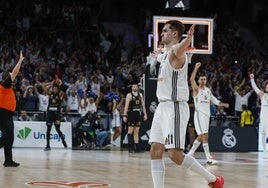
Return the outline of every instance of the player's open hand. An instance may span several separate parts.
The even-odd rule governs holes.
[[[21,49],[20,54],[19,60],[22,61],[24,60],[23,53],[22,55],[22,51]]]
[[[189,36],[193,36],[195,30],[195,26],[197,25],[194,24],[192,25],[191,26],[187,33],[188,35]]]

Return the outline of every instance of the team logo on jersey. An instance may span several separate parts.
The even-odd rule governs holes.
[[[236,144],[237,143],[236,138],[233,134],[233,131],[230,129],[228,128],[224,130],[224,136],[222,138],[222,142],[225,147],[229,148],[233,148]]]

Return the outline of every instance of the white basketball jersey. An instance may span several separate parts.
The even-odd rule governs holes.
[[[162,56],[162,60],[160,64],[157,85],[157,89],[156,94],[158,98],[159,102],[164,101],[188,101],[189,97],[188,76],[188,65],[187,56],[185,62],[182,68],[178,69],[174,69],[170,64],[168,60],[168,52],[165,52]]]
[[[201,112],[206,115],[209,116],[210,116],[210,105],[211,97],[212,93],[211,95],[211,91],[210,89],[206,87],[203,89],[199,87],[198,90],[198,91],[197,95],[192,98],[194,98],[195,110]]]
[[[267,119],[268,121],[268,94],[266,93],[264,93],[261,99],[261,106],[260,117],[261,123],[267,123],[268,125],[267,121],[268,123]]]

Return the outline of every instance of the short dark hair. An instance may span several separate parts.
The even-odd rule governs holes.
[[[173,31],[177,31],[178,32],[178,36],[180,40],[185,30],[185,26],[184,25],[181,21],[175,20],[170,20],[166,22],[165,25],[168,24],[170,25],[170,29]]]
[[[205,71],[204,70],[200,70],[202,71],[199,71],[198,75],[198,79],[201,77],[206,77],[207,79],[207,75]]]

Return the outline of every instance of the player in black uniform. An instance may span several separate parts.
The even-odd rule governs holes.
[[[61,119],[61,105],[64,94],[63,92],[59,90],[59,85],[56,83],[59,81],[54,81],[53,84],[52,91],[49,95],[49,102],[47,110],[47,118],[46,120],[47,130],[46,134],[47,144],[44,150],[45,151],[51,150],[50,145],[50,137],[51,129],[54,122],[55,128],[61,139],[63,144],[64,148],[67,148],[67,145],[64,138],[62,133],[60,129]]]
[[[142,114],[143,116],[143,121],[147,120],[147,115],[144,102],[143,96],[142,94],[138,92],[138,86],[137,84],[133,84],[131,89],[133,90],[131,92],[127,94],[126,98],[124,111],[123,120],[126,123],[128,123],[128,138],[129,152],[134,152],[134,151],[138,152],[140,151],[139,146],[139,131],[142,119]]]

